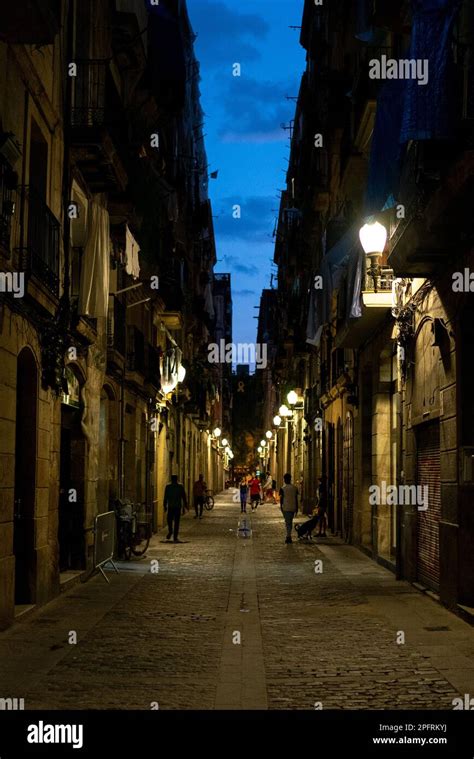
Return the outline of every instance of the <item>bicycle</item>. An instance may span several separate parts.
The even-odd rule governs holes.
[[[152,517],[151,510],[146,502],[143,502],[135,505],[128,499],[121,500],[117,499],[114,504],[117,518],[117,549],[118,557],[126,560],[130,560],[132,555],[139,556],[143,556],[148,549],[152,530]]]
[[[211,511],[214,507],[214,502],[213,491],[209,489],[205,491],[204,507],[207,511]]]

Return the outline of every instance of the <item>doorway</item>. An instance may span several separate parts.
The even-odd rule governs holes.
[[[35,591],[36,571],[34,545],[34,517],[36,482],[37,424],[37,392],[38,374],[34,356],[28,348],[24,348],[20,353],[17,360],[16,432],[15,449],[14,531],[13,538],[15,561],[15,605],[26,605],[35,603]]]

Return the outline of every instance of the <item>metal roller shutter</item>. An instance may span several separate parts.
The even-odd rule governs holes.
[[[439,590],[439,526],[441,515],[440,480],[440,452],[439,423],[435,422],[422,427],[417,432],[417,485],[428,485],[429,491],[428,510],[417,512],[417,572],[419,581],[433,590]]]

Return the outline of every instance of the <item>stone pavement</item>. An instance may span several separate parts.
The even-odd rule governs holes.
[[[285,545],[283,521],[277,506],[263,505],[251,516],[253,535],[249,541],[236,537],[239,509],[229,493],[217,498],[215,509],[200,521],[189,515],[182,520],[181,538],[189,542],[178,545],[163,543],[163,533],[155,537],[146,558],[120,563],[120,576],[111,573],[109,586],[100,576],[78,585],[0,635],[0,698],[25,698],[25,709],[65,708],[160,709],[397,709],[451,709],[453,697],[474,693],[474,629],[405,582],[397,582],[392,574],[356,550],[331,538],[313,543]],[[77,632],[77,644],[69,644],[70,631]],[[159,572],[151,572],[151,560],[159,561]],[[405,636],[405,644],[397,644],[401,631]]]

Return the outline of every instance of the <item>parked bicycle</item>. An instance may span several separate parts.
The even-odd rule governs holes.
[[[139,556],[143,556],[148,549],[152,531],[152,516],[151,509],[146,502],[134,504],[127,498],[125,499],[116,499],[114,504],[117,520],[117,551],[119,559],[124,558],[129,561],[132,555]]]
[[[209,511],[213,509],[214,507],[214,502],[213,491],[208,489],[205,491],[204,508]]]

